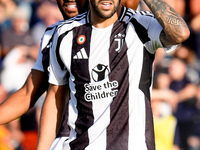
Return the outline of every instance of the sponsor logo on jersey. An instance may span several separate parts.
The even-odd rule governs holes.
[[[104,79],[105,79],[105,78],[109,73],[109,71],[108,66],[102,64],[98,64],[97,66],[92,69],[92,74],[91,72],[92,76],[92,79],[96,82],[100,81]]]
[[[85,48],[81,48],[81,50],[77,52],[75,56],[74,55],[73,59],[88,59],[87,52],[86,54]]]
[[[108,78],[107,78],[110,71],[109,70],[107,65],[101,64],[97,64],[92,70],[91,75],[94,82],[88,84],[87,82],[84,86],[85,88],[85,93],[84,97],[86,101],[91,101],[103,99],[108,98],[113,98],[117,96],[118,90],[118,82],[116,80],[112,81],[108,81]]]
[[[84,85],[85,89],[85,93],[84,97],[86,101],[92,101],[99,100],[103,99],[112,98],[116,97],[118,92],[118,82],[114,80],[115,81],[110,82],[110,81],[99,82],[89,83],[91,84],[86,84]]]
[[[80,44],[80,45],[84,43],[85,43],[86,39],[85,35],[80,35],[77,40],[78,44]]]

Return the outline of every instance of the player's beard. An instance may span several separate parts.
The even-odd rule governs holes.
[[[93,9],[98,16],[103,19],[107,19],[110,18],[116,13],[119,6],[121,2],[121,0],[119,0],[117,4],[116,5],[115,1],[111,0],[113,2],[114,6],[114,7],[110,13],[108,14],[106,14],[98,8],[98,6],[95,2],[95,0],[90,0],[91,5]],[[99,2],[103,1],[104,0],[100,0]]]

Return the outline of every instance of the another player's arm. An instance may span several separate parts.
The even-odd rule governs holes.
[[[144,1],[155,16],[155,17],[164,29],[161,33],[160,38],[161,41],[164,46],[177,44],[181,43],[187,39],[189,37],[190,33],[189,29],[186,24],[182,17],[169,5],[165,2],[161,0],[144,0]]]
[[[66,104],[66,96],[68,95],[69,87],[68,89],[68,85],[69,84],[60,86],[51,84],[50,85],[45,101],[43,105],[41,117],[40,121],[39,134],[38,141],[37,150],[49,150],[52,143],[56,136],[56,134],[59,128],[61,123],[62,117]]]
[[[46,79],[46,82],[44,78],[44,73],[40,71],[32,69],[26,81],[22,87],[17,91],[12,94],[7,98],[0,104],[0,124],[4,124],[9,122],[13,120],[18,118],[29,110],[35,103],[38,99],[44,92],[46,88],[46,84],[44,84],[45,82],[48,83]]]

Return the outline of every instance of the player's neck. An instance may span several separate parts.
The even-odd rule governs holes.
[[[120,6],[117,11],[112,17],[108,19],[104,19],[98,16],[98,15],[91,11],[91,13],[90,18],[93,26],[97,28],[105,28],[111,25],[117,21],[119,16],[120,16],[122,8]]]

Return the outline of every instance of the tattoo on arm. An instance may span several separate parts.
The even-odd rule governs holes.
[[[188,30],[188,28],[185,22],[179,14],[170,6],[166,3],[161,0],[144,0],[152,12],[154,13],[155,17],[156,18],[163,28],[165,32],[168,36],[169,39],[163,39],[164,41],[162,42],[166,42],[170,40],[170,43],[174,44],[176,43],[173,43],[174,40],[180,37],[181,34],[180,33],[184,30]],[[164,35],[163,33],[162,35]],[[164,38],[163,36],[162,38]]]
[[[167,4],[165,2],[153,0],[154,2],[154,4],[151,4],[155,11],[156,12],[155,17],[159,19],[159,20],[163,20],[164,18],[164,21],[168,24],[175,26],[180,26],[185,25],[184,21],[183,20],[175,10]],[[155,9],[155,7],[159,8],[159,10],[160,10],[162,11],[157,11],[157,9]]]

